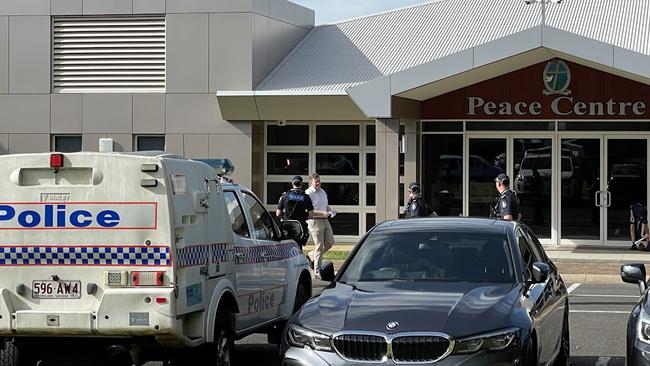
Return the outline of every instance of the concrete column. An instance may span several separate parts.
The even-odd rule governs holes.
[[[404,166],[404,179],[405,189],[400,194],[404,196],[404,200],[405,204],[409,200],[408,193],[408,185],[412,182],[419,182],[423,184],[420,180],[419,168],[420,142],[420,137],[419,130],[420,126],[419,121],[413,120],[405,121],[405,129],[406,149]]]
[[[399,212],[399,202],[398,198],[399,182],[399,129],[400,123],[398,119],[378,119],[376,122],[376,195],[376,222],[381,222],[387,220],[398,218]]]
[[[252,126],[252,181],[251,188],[265,203],[267,198],[263,197],[264,187],[264,173],[265,169],[264,164],[264,137],[265,139],[264,130],[264,121],[253,121]]]

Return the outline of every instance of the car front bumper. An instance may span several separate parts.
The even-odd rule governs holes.
[[[633,346],[628,351],[627,361],[627,365],[632,366],[650,366],[650,345],[639,341],[640,340],[636,339]]]
[[[286,350],[281,366],[357,366],[380,365],[407,365],[415,363],[397,363],[391,360],[383,362],[357,362],[347,361],[340,357],[337,353],[333,352],[315,351],[307,347],[303,348],[291,347]],[[463,355],[451,355],[439,361],[430,363],[417,363],[417,365],[433,365],[440,366],[463,365],[463,366],[482,365],[502,366],[523,365],[524,361],[523,353],[517,348],[512,348],[508,350],[499,352],[481,352],[473,354]]]

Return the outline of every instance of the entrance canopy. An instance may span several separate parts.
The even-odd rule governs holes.
[[[559,4],[547,4],[544,18],[541,4],[526,5],[523,0],[469,2],[464,0],[443,0],[314,28],[254,91],[220,91],[217,95],[223,116],[227,120],[335,120],[387,118],[421,118],[421,102],[478,83],[556,58],[650,85],[650,45],[645,36],[650,33],[650,21],[646,12],[638,10],[650,8],[650,0],[616,2],[601,0],[566,0]]]

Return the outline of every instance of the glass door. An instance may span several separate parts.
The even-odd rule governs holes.
[[[467,158],[468,180],[469,194],[468,207],[469,216],[485,217],[489,217],[491,211],[495,204],[496,198],[498,193],[495,186],[494,180],[498,175],[507,171],[507,138],[485,137],[470,137],[468,141],[468,148],[469,152]]]
[[[559,224],[561,243],[566,244],[602,244],[603,232],[602,224],[607,193],[603,191],[604,187],[602,176],[603,154],[602,137],[587,138],[579,137],[574,138],[564,137],[560,139],[560,152],[556,161],[559,171],[560,217]]]
[[[616,137],[608,137],[606,147],[606,185],[603,199],[606,210],[606,236],[608,245],[622,245],[629,246],[631,239],[629,226],[630,214],[630,205],[637,202],[646,205],[647,199],[647,139]]]

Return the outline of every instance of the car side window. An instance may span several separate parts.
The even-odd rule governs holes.
[[[524,266],[524,275],[526,279],[530,279],[532,274],[532,267],[535,262],[542,260],[538,252],[535,251],[524,234],[522,230],[517,230],[517,240],[522,259],[522,262]]]
[[[244,192],[243,193],[244,200],[249,208],[249,212],[253,223],[253,228],[256,239],[263,240],[276,240],[279,236],[276,230],[273,218],[257,199],[251,195]]]
[[[536,236],[530,229],[526,229],[525,231],[526,237],[527,235],[528,240],[540,261],[547,261],[547,257],[545,251],[544,253],[543,247]]]
[[[224,196],[225,196],[226,203],[230,219],[232,225],[232,229],[233,233],[241,237],[250,238],[250,235],[248,227],[241,205],[234,192],[226,191]]]

